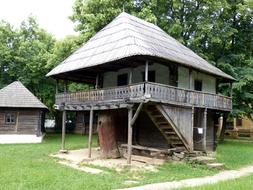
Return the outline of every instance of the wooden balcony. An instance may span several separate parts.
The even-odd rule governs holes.
[[[146,101],[158,102],[176,105],[200,107],[219,110],[230,111],[232,110],[232,98],[226,96],[187,89],[185,89],[162,84],[147,82],[143,82],[141,83],[137,83],[125,86],[116,87],[99,89],[95,90],[90,90],[63,94],[65,93],[56,94],[56,105],[59,109],[63,104],[68,111],[68,106],[77,107],[81,110],[84,109],[85,111],[85,106],[98,106],[96,105],[104,106],[110,104],[129,104],[141,102]]]

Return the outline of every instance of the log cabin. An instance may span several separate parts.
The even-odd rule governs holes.
[[[91,141],[93,117],[94,113],[98,114],[97,127],[101,151],[107,157],[117,157],[119,153],[119,147],[126,147],[127,162],[130,163],[133,149],[143,147],[167,150],[174,148],[181,148],[191,152],[196,150],[205,151],[215,151],[216,126],[220,115],[224,116],[232,110],[232,98],[218,93],[217,86],[223,83],[232,86],[233,78],[208,62],[170,36],[157,26],[129,14],[123,12],[71,55],[46,75],[65,82],[65,91],[60,93],[56,89],[55,108],[63,113],[62,130],[62,150],[64,150],[65,126],[66,111],[74,111],[89,114],[89,157],[91,153]],[[67,88],[67,81],[71,81],[92,84],[94,89],[76,92],[68,93]]]
[[[32,135],[41,136],[43,131],[44,125],[44,119],[45,113],[48,108],[38,99],[19,81],[15,81],[7,86],[0,90],[0,134],[8,135]]]

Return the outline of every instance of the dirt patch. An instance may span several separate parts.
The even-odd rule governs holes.
[[[88,149],[72,150],[71,150],[66,153],[62,153],[52,154],[53,157],[61,159],[59,163],[73,168],[76,169],[90,173],[94,173],[97,174],[103,172],[103,169],[99,169],[102,168],[107,168],[116,170],[117,172],[121,172],[125,170],[125,169],[129,169],[132,172],[138,171],[149,172],[156,172],[157,170],[156,165],[159,165],[163,163],[162,161],[158,161],[153,159],[136,158],[133,156],[134,159],[132,160],[131,167],[127,164],[127,162],[125,158],[110,159],[103,159],[100,153],[99,148],[93,148],[92,151],[92,157],[88,159]],[[137,160],[139,159],[140,161]]]

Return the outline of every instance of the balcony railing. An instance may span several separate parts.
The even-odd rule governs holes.
[[[162,84],[147,82],[143,82],[141,83],[137,83],[125,86],[115,87],[94,90],[80,91],[82,92],[66,93],[56,94],[56,105],[61,105],[62,103],[69,104],[90,104],[110,102],[134,102],[143,101],[143,99],[149,99],[150,101],[166,103],[189,106],[201,107],[205,107],[214,109],[227,110],[232,110],[232,101],[231,97],[215,94],[187,89],[180,88]]]

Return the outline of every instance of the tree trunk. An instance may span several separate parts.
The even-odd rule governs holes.
[[[226,128],[227,120],[227,114],[224,114],[223,116],[223,120],[221,132],[219,139],[219,143],[224,143],[225,132]]]
[[[106,110],[108,111],[102,111],[99,113],[98,120],[98,134],[100,147],[102,155],[105,158],[116,158],[120,157],[120,154],[117,145],[116,138],[115,123],[116,125],[115,119],[115,115],[113,111]]]

